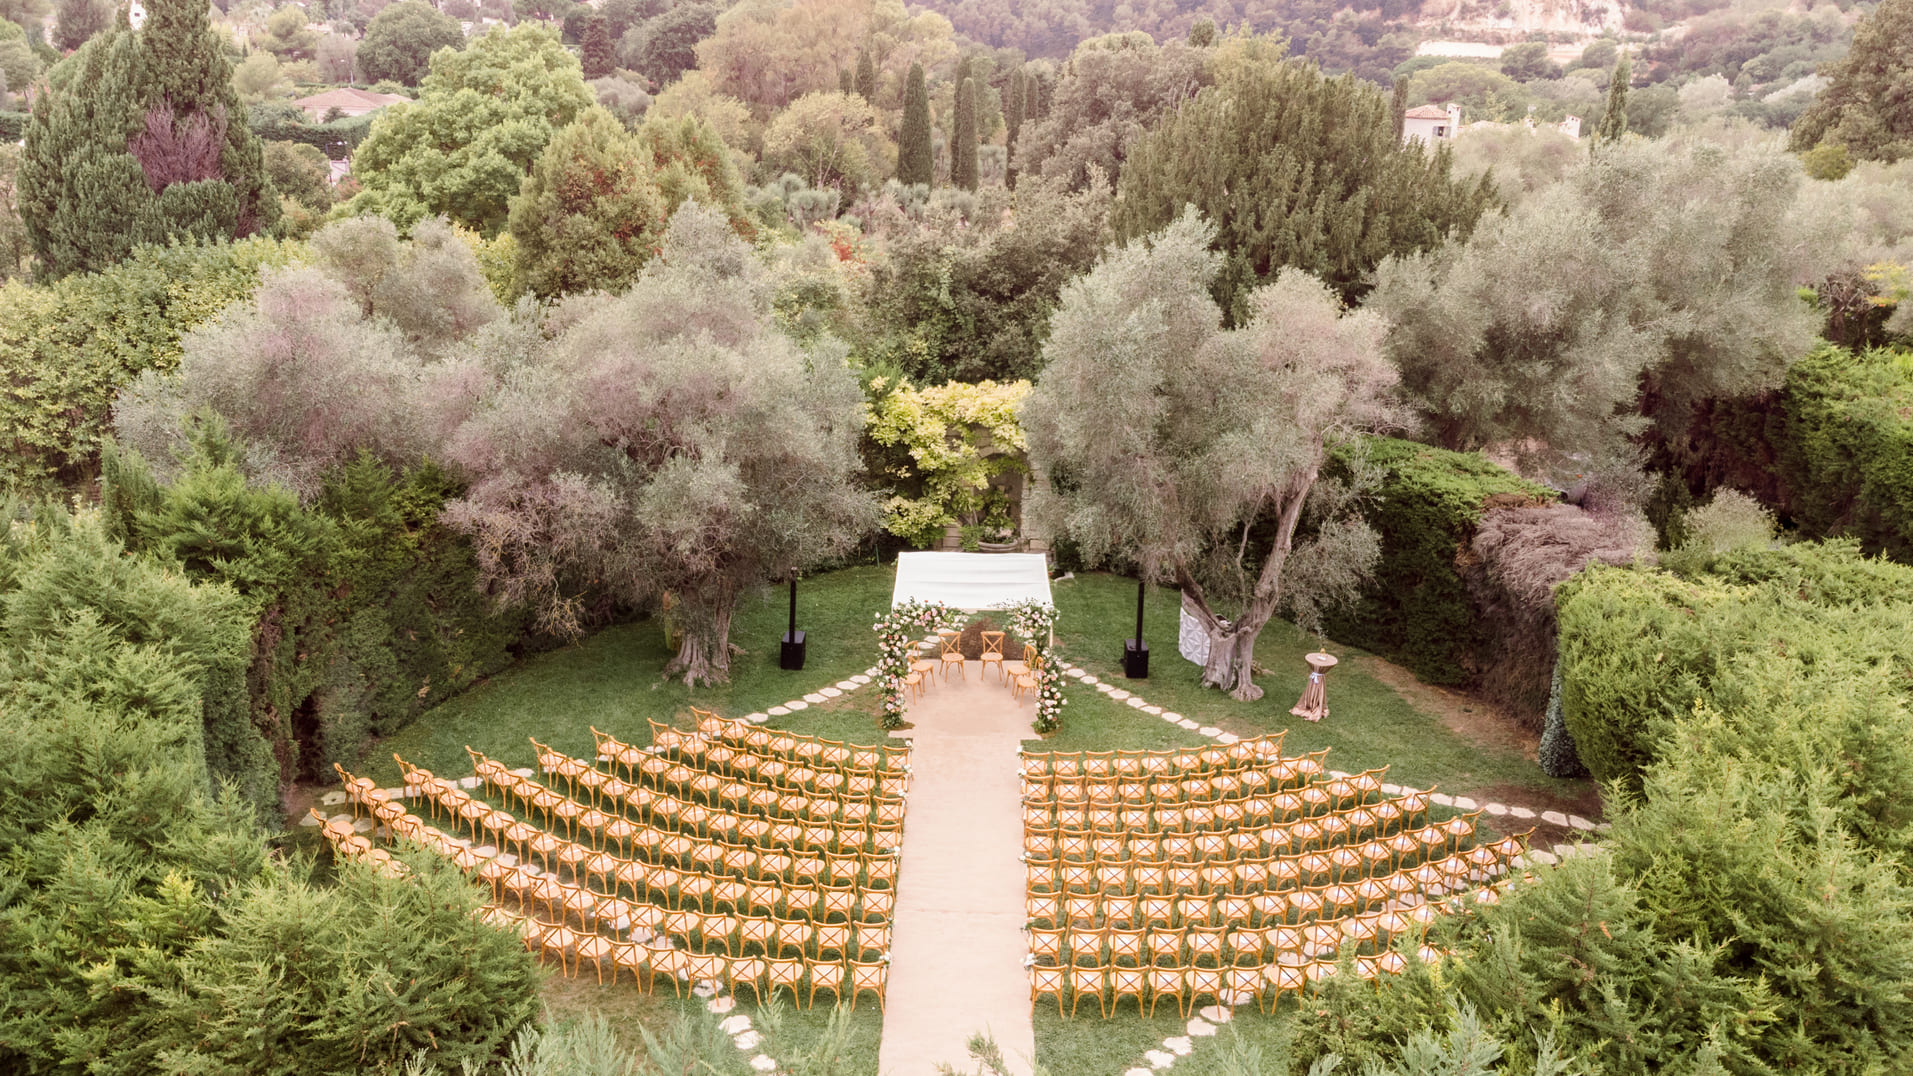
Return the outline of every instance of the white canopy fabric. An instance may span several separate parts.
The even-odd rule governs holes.
[[[1042,554],[997,554],[950,552],[905,552],[898,555],[892,607],[910,600],[939,601],[957,609],[975,611],[1031,599],[1053,607],[1047,571],[1047,558]]]

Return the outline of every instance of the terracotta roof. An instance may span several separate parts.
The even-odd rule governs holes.
[[[1404,118],[1411,119],[1447,119],[1449,115],[1448,111],[1440,106],[1430,105],[1424,105],[1407,110],[1404,114]]]

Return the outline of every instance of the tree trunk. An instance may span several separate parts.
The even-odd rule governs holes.
[[[1252,682],[1254,647],[1262,626],[1233,625],[1226,629],[1217,624],[1205,623],[1205,632],[1209,641],[1209,654],[1203,670],[1202,683],[1204,687],[1215,687],[1228,692],[1232,698],[1242,701],[1253,701],[1263,696],[1263,690]]]
[[[701,601],[687,600],[678,608],[682,637],[678,653],[664,671],[667,677],[682,673],[683,682],[688,685],[729,683],[729,660],[732,649],[728,639],[732,610],[732,601],[722,600],[706,605]]]

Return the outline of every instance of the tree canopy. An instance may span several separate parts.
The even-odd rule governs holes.
[[[423,0],[400,0],[379,11],[367,26],[356,53],[357,61],[366,78],[373,81],[389,80],[416,87],[427,73],[431,56],[441,48],[457,48],[465,42],[460,23]]]
[[[232,84],[232,69],[210,25],[206,9],[191,0],[154,0],[146,25],[137,34],[124,24],[96,37],[54,70],[49,91],[37,95],[19,176],[19,207],[44,275],[53,277],[110,266],[125,257],[137,243],[243,236],[268,228],[277,220],[279,207],[264,172],[259,141],[251,132]]]
[[[1487,179],[1471,182],[1454,177],[1449,151],[1399,139],[1386,94],[1351,75],[1328,79],[1308,60],[1277,61],[1278,48],[1257,39],[1235,39],[1216,60],[1217,79],[1132,146],[1111,218],[1118,237],[1135,237],[1158,230],[1192,204],[1213,219],[1223,263],[1216,277],[1216,294],[1232,320],[1245,316],[1240,297],[1285,266],[1299,267],[1327,281],[1349,299],[1363,291],[1367,275],[1388,255],[1435,248],[1451,235],[1465,235],[1496,197]]]
[[[1398,375],[1381,350],[1387,323],[1373,311],[1347,311],[1331,289],[1305,272],[1287,268],[1245,297],[1240,327],[1227,330],[1208,288],[1223,259],[1211,251],[1216,232],[1191,210],[1157,234],[1130,241],[1065,288],[1045,351],[1047,366],[1023,410],[1032,464],[1040,476],[1030,506],[1052,533],[1075,541],[1088,563],[1134,564],[1145,578],[1173,580],[1211,639],[1202,681],[1246,700],[1261,696],[1251,677],[1255,638],[1279,608],[1312,622],[1323,608],[1349,600],[1379,554],[1379,540],[1350,503],[1348,486],[1319,478],[1331,449],[1399,420],[1390,396]]]
[[[628,287],[653,251],[665,225],[666,209],[649,155],[615,117],[601,108],[592,108],[552,138],[511,204],[510,229],[515,240],[518,280],[540,297],[599,288],[616,292]]]
[[[509,29],[496,28],[457,51],[446,50],[434,55],[418,101],[383,109],[354,156],[354,173],[364,190],[347,205],[354,212],[383,214],[404,227],[424,217],[442,214],[489,235],[505,226],[509,201],[552,136],[593,104],[593,95],[583,79],[578,61],[561,43],[556,33],[534,22]]]
[[[1856,26],[1850,51],[1826,72],[1830,82],[1791,130],[1792,148],[1803,151],[1825,142],[1841,144],[1853,158],[1893,161],[1913,154],[1913,101],[1909,101],[1909,84],[1913,82],[1913,0],[1884,0]]]

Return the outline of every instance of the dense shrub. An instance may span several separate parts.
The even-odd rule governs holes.
[[[0,485],[42,490],[60,483],[75,484],[93,475],[115,393],[143,370],[170,370],[178,364],[184,333],[253,292],[264,266],[285,264],[298,257],[298,245],[251,238],[233,243],[142,249],[104,273],[70,276],[44,288],[16,282],[0,286],[0,382],[9,386],[0,401]]]
[[[109,451],[103,484],[109,520],[134,548],[179,563],[192,578],[223,581],[246,598],[251,641],[237,704],[250,729],[271,748],[271,787],[302,777],[311,779],[331,762],[355,762],[370,736],[391,734],[418,714],[509,663],[510,649],[522,636],[523,616],[495,612],[478,589],[470,545],[438,523],[440,509],[460,488],[429,463],[402,471],[364,455],[328,474],[319,495],[307,506],[282,487],[249,484],[216,426],[197,436],[194,455],[170,484],[160,486],[138,458]]]
[[[1785,390],[1786,428],[1779,459],[1788,498],[1786,508],[1800,530],[1814,537],[1844,535],[1860,538],[1863,548],[1904,561],[1913,560],[1913,352],[1885,349],[1857,353],[1826,345],[1792,367]]]
[[[7,865],[0,941],[0,1069],[11,1072],[348,1072],[387,1070],[422,1051],[449,1070],[494,1059],[531,1016],[538,972],[516,939],[472,919],[480,894],[451,868],[418,859],[401,881],[351,867],[330,891],[314,888],[310,862],[270,856],[246,790],[221,774],[213,701],[246,659],[246,600],[228,585],[188,580],[173,562],[129,553],[110,537],[101,514],[53,511],[0,532],[0,765],[0,857]]]
[[[1911,694],[1903,679],[1913,664],[1913,637],[1905,629],[1913,619],[1913,569],[1861,559],[1852,543],[1840,543],[1770,552],[1739,551],[1716,558],[1696,553],[1673,560],[1689,575],[1593,568],[1565,584],[1560,593],[1560,649],[1564,666],[1563,717],[1584,762],[1596,778],[1635,786],[1664,744],[1701,702],[1723,707],[1742,687],[1741,670],[1772,665],[1897,670],[1901,694]]]
[[[369,133],[376,112],[353,117],[345,117],[325,123],[313,124],[303,121],[304,112],[288,115],[255,108],[249,118],[250,129],[263,142],[285,141],[316,147],[332,160],[345,160]]]
[[[1552,491],[1525,481],[1476,454],[1456,453],[1402,440],[1377,438],[1367,441],[1367,465],[1380,470],[1380,483],[1364,511],[1371,526],[1381,534],[1382,557],[1358,604],[1327,619],[1328,635],[1379,652],[1407,666],[1422,680],[1442,684],[1470,684],[1482,673],[1485,633],[1462,576],[1479,520],[1490,509],[1537,506],[1554,500]],[[1343,452],[1332,466],[1346,471],[1359,456]]]

